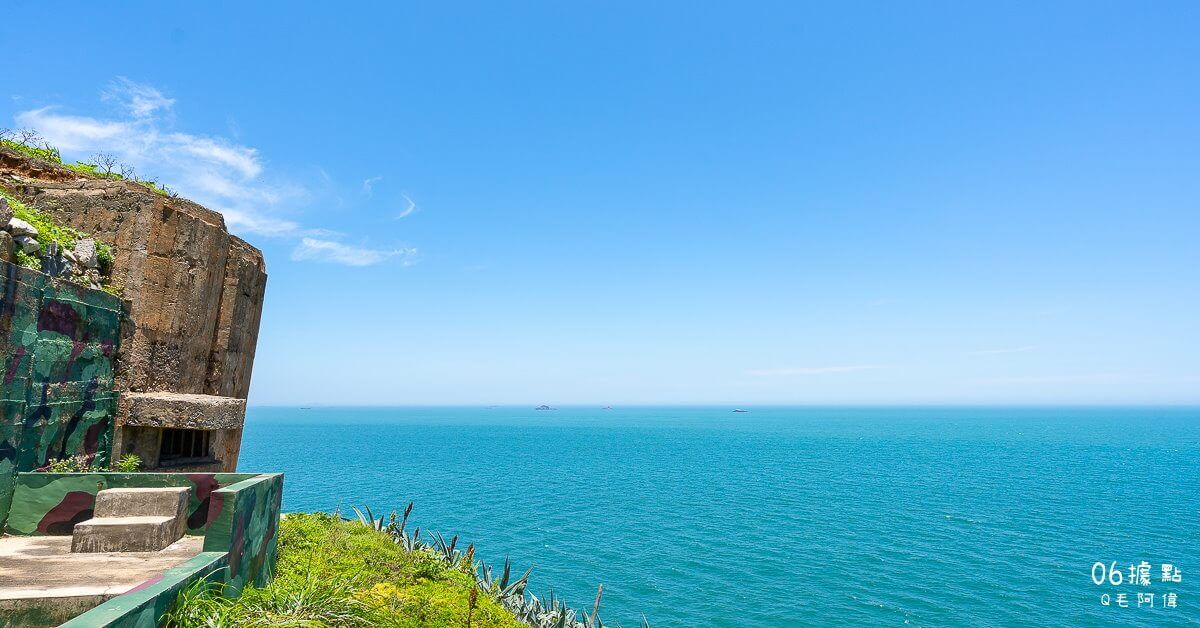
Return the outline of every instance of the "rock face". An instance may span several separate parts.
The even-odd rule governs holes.
[[[15,244],[11,235],[6,231],[0,230],[0,262],[6,262],[11,263],[15,261]]]
[[[29,223],[18,218],[10,217],[8,221],[8,231],[15,236],[23,236],[36,237],[39,231]]]
[[[228,232],[221,215],[187,200],[165,197],[134,183],[89,177],[0,147],[0,185],[14,192],[25,204],[113,246],[112,281],[123,286],[129,318],[123,329],[116,378],[117,390],[136,392],[168,392],[215,395],[245,399],[249,388],[266,280],[266,270],[261,252]],[[224,463],[229,471],[236,467],[236,454]],[[77,257],[88,252],[86,246],[73,252]]]
[[[94,269],[98,267],[98,252],[95,240],[88,238],[77,240],[74,251],[68,253],[70,259],[89,269]]]
[[[40,245],[38,241],[32,237],[28,235],[21,234],[14,237],[14,241],[24,253],[32,255],[37,253],[40,249]]]

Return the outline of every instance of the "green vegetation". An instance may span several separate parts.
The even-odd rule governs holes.
[[[267,587],[244,589],[239,597],[223,597],[222,587],[202,580],[180,594],[174,609],[163,618],[163,625],[177,628],[243,626],[461,626],[468,627],[603,628],[599,613],[602,586],[590,613],[578,614],[552,595],[544,601],[525,593],[530,571],[515,580],[507,559],[500,575],[494,578],[492,569],[474,559],[474,545],[457,551],[457,536],[448,543],[437,533],[429,544],[420,539],[420,530],[405,531],[411,502],[401,516],[375,519],[369,509],[355,510],[359,521],[348,521],[336,514],[291,514],[282,519],[278,535],[278,561],[274,579]]]
[[[48,465],[40,470],[51,473],[64,473],[87,472],[92,470],[91,463],[85,456],[73,456],[68,458],[57,459],[50,461]]]
[[[11,133],[6,134],[0,133],[0,145],[11,149],[26,156],[41,159],[62,165],[61,155],[58,149],[44,142],[38,143],[40,139],[35,136],[23,138],[19,135]]]
[[[106,282],[101,284],[101,290],[119,298],[123,297],[125,287],[123,283],[114,280],[110,278],[106,278]]]
[[[42,260],[39,258],[26,253],[22,250],[18,249],[15,253],[15,258],[18,265],[24,267],[40,271],[42,268]]]
[[[130,473],[139,471],[142,465],[142,459],[137,455],[132,453],[121,457],[111,466],[111,470],[115,472]]]
[[[105,178],[113,180],[123,180],[124,178],[120,173],[108,171],[102,171],[98,164],[87,162],[78,162],[71,164],[64,164],[64,167],[76,172],[100,178]]]
[[[27,129],[20,130],[0,129],[0,145],[26,156],[51,162],[76,172],[86,175],[120,181],[125,180],[141,185],[162,196],[177,197],[178,193],[153,179],[144,179],[137,177],[132,167],[118,163],[112,156],[102,153],[95,156],[93,162],[77,162],[68,164],[63,162],[60,151],[50,144],[35,131]]]
[[[200,583],[181,593],[175,609],[165,617],[165,625],[181,627],[302,625],[307,626],[456,626],[515,628],[523,625],[491,595],[481,595],[476,581],[473,551],[456,554],[452,562],[430,547],[407,549],[384,530],[328,514],[291,514],[281,521],[278,540],[278,561],[274,580],[264,588],[247,588],[234,600],[220,596],[220,586]]]
[[[13,194],[0,187],[0,194],[7,199],[14,216],[29,223],[38,230],[37,240],[41,243],[42,248],[38,255],[44,254],[45,248],[50,241],[58,244],[61,250],[69,251],[74,249],[77,240],[87,236],[74,229],[59,224],[50,217],[27,206]]]
[[[41,271],[42,265],[41,256],[45,255],[48,242],[55,242],[61,251],[72,251],[79,239],[92,237],[87,234],[58,223],[53,218],[26,205],[8,190],[0,187],[0,196],[6,198],[14,216],[29,223],[38,230],[37,240],[41,246],[37,255],[27,254],[19,250],[15,253],[18,265]],[[96,251],[100,271],[103,279],[102,288],[120,297],[121,286],[114,286],[110,289],[107,277],[110,273],[113,260],[113,252],[108,244],[96,240]]]
[[[127,180],[141,185],[162,196],[173,197],[178,196],[174,191],[152,179],[142,179],[133,175],[131,168],[123,166],[121,172],[113,171],[111,158],[103,155],[97,155],[98,161],[104,160],[108,165],[89,162],[78,162],[71,164],[63,164],[66,168],[79,173],[99,178],[121,181]]]
[[[135,454],[128,454],[109,466],[99,465],[93,465],[93,461],[89,457],[82,455],[78,455],[66,458],[52,460],[44,467],[37,469],[37,471],[53,473],[65,473],[110,472],[130,473],[137,472],[142,464],[140,457]]]

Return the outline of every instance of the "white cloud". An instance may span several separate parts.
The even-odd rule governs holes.
[[[157,89],[151,86],[134,82],[124,77],[117,77],[102,94],[102,100],[116,102],[130,114],[136,118],[148,118],[160,111],[168,111],[173,107],[175,100],[165,96]]]
[[[1022,347],[981,350],[968,352],[968,355],[992,355],[1003,354],[1022,353],[1034,351],[1038,347],[1032,346],[1022,346]]]
[[[291,207],[312,196],[308,187],[275,178],[264,180],[265,168],[258,149],[225,138],[196,135],[174,130],[172,109],[176,101],[154,87],[121,77],[111,83],[100,98],[117,104],[122,115],[109,119],[65,114],[54,106],[20,112],[13,118],[17,127],[34,129],[71,159],[88,159],[100,152],[112,155],[119,162],[133,166],[139,177],[153,176],[186,197],[223,214],[230,231],[264,236],[301,239],[291,257],[295,260],[310,260],[364,266],[398,258],[405,266],[414,263],[416,251],[410,248],[387,250],[350,246],[335,240],[342,234],[326,229],[306,227],[289,216]],[[363,181],[364,191],[369,194],[372,184],[383,177],[373,177]],[[331,184],[328,175],[318,168],[324,185]],[[416,206],[410,200],[404,216]]]
[[[401,194],[406,202],[406,206],[395,218],[398,220],[406,217],[415,211],[417,207],[414,201],[406,195]]]
[[[241,231],[268,236],[289,236],[301,231],[301,227],[296,222],[284,219],[264,217],[253,213],[244,213],[238,209],[228,208],[209,207],[224,214],[227,227],[234,231]]]
[[[234,230],[268,236],[298,235],[299,224],[279,216],[283,203],[303,198],[307,193],[301,186],[269,183],[260,180],[263,169],[257,149],[222,139],[166,130],[165,116],[175,102],[153,87],[118,78],[104,93],[104,100],[117,100],[129,117],[111,120],[65,114],[52,107],[24,111],[15,115],[16,126],[35,129],[67,156],[85,160],[100,152],[111,154],[120,162],[132,166],[139,177],[153,176],[185,196],[225,214],[229,225]]]
[[[258,162],[256,149],[229,144],[223,141],[177,133],[173,133],[168,136],[170,142],[174,143],[183,151],[203,160],[217,164],[228,166],[245,178],[257,177],[262,172],[262,165]]]
[[[887,367],[880,365],[852,365],[846,366],[800,367],[790,367],[766,369],[755,369],[747,371],[747,375],[758,377],[803,376],[824,374],[853,372],[882,369]]]
[[[383,175],[366,178],[362,183],[362,190],[365,195],[370,196],[373,194],[373,188],[374,184],[384,179]]]
[[[19,113],[14,118],[17,126],[25,128],[34,128],[44,137],[61,150],[71,152],[92,150],[95,146],[109,143],[133,132],[130,124],[124,122],[102,121],[87,117],[54,114],[55,107],[44,107]]]
[[[334,263],[352,266],[367,266],[377,264],[398,257],[404,265],[411,265],[416,262],[417,249],[408,247],[389,250],[373,249],[348,245],[336,241],[305,237],[292,252],[291,259],[295,261],[317,261]]]

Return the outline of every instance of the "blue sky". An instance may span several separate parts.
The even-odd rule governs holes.
[[[250,401],[258,404],[813,403],[1198,403],[1200,394],[1200,3],[865,3],[525,2],[355,8],[244,3],[83,5],[75,11],[24,0],[8,5],[3,43],[6,59],[0,126],[36,127],[76,159],[105,150],[226,215],[230,228],[264,250],[271,272]]]

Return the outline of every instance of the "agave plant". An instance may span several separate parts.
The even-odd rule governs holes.
[[[456,534],[447,545],[440,533],[435,532],[434,547],[441,556],[445,562],[452,564],[458,563],[455,548],[458,538]]]
[[[374,517],[369,506],[364,506],[362,511],[357,507],[351,507],[356,514],[360,522],[378,531],[382,531],[386,530],[385,519],[381,516],[377,521]]]
[[[469,545],[465,553],[456,549],[458,537],[454,535],[448,543],[440,533],[434,532],[431,542],[427,543],[421,540],[419,526],[410,534],[406,532],[406,524],[414,505],[410,501],[402,515],[392,512],[388,518],[375,518],[369,507],[353,509],[361,523],[389,535],[408,552],[428,551],[451,566],[458,566],[474,576],[480,591],[498,601],[520,621],[535,628],[604,628],[599,612],[604,586],[599,586],[591,612],[577,613],[551,591],[545,601],[527,592],[528,580],[533,569],[532,565],[518,579],[512,580],[511,561],[506,557],[500,577],[495,579],[491,566],[483,563],[476,566],[474,559],[475,549],[473,544]],[[649,628],[649,623],[643,615],[641,628]]]

